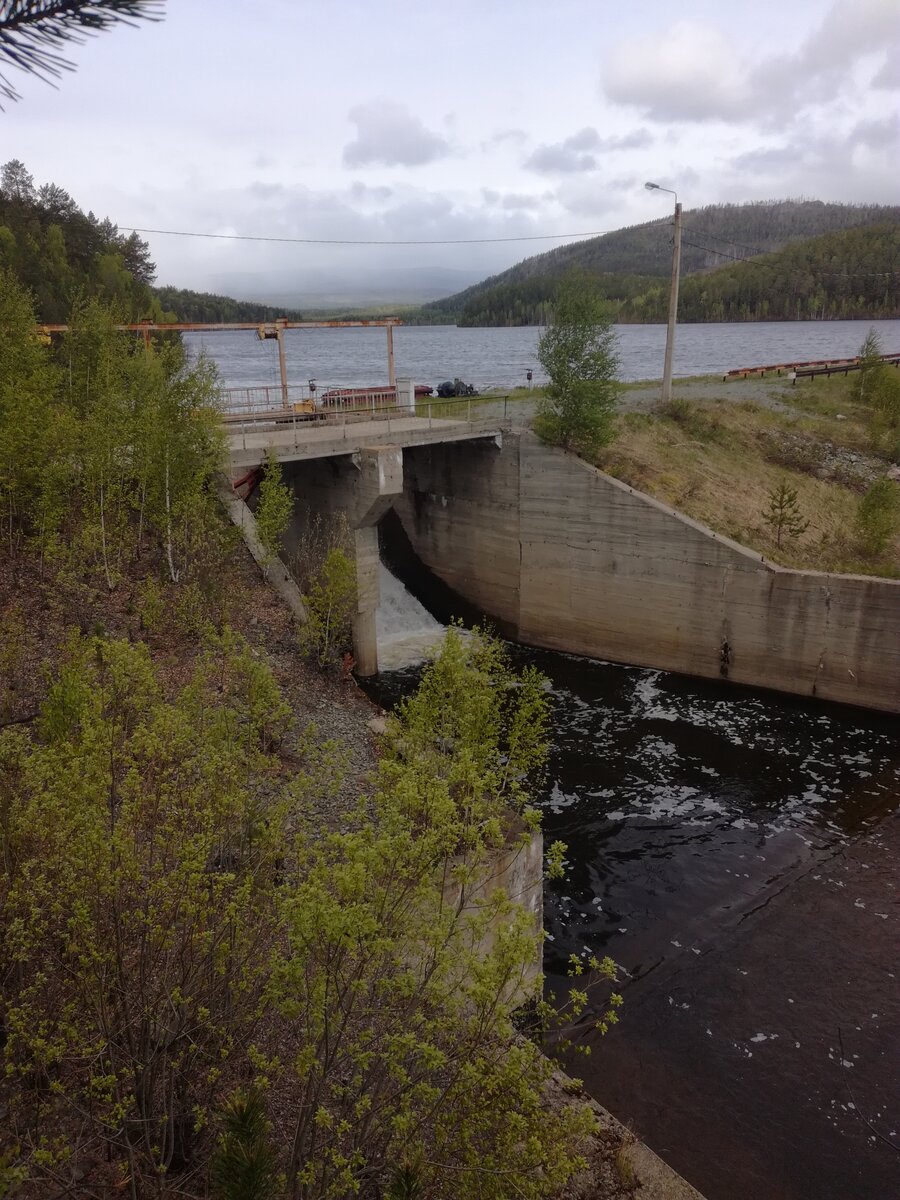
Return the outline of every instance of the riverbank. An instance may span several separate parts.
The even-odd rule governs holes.
[[[63,659],[72,630],[145,645],[165,694],[173,696],[186,685],[208,644],[197,608],[185,603],[185,589],[161,582],[159,554],[150,550],[120,582],[116,591],[70,586],[64,605],[58,585],[33,557],[19,556],[14,570],[0,574],[0,645],[2,672],[0,698],[0,730],[31,726]],[[329,744],[333,761],[340,766],[334,785],[316,790],[311,822],[320,831],[343,829],[346,817],[369,788],[379,751],[371,725],[377,709],[354,682],[312,668],[298,650],[293,616],[264,580],[244,545],[237,545],[219,569],[217,619],[246,641],[253,658],[272,672],[291,716],[281,741],[279,774],[286,779],[303,768],[311,742]],[[573,1082],[555,1074],[544,1097],[549,1111],[567,1107],[590,1110],[596,1129],[579,1148],[587,1163],[556,1200],[672,1200],[673,1195],[698,1198],[611,1116],[595,1106]]]
[[[615,440],[595,460],[600,469],[781,565],[801,569],[892,577],[900,576],[900,537],[896,533],[879,553],[867,550],[856,527],[861,497],[879,479],[897,468],[890,446],[873,448],[870,410],[853,399],[853,376],[791,382],[783,378],[732,380],[701,379],[677,381],[669,406],[659,404],[658,384],[632,385],[624,391]],[[782,482],[796,490],[800,521],[809,523],[798,536],[777,538],[766,518],[772,493]]]
[[[672,404],[661,406],[659,380],[640,381],[623,385],[619,398],[614,440],[593,461],[601,470],[784,567],[895,578],[900,574],[900,533],[878,554],[867,553],[861,544],[855,522],[861,498],[875,481],[897,467],[889,448],[873,450],[869,410],[852,399],[853,375],[792,382],[784,377],[735,379],[702,376],[674,381]],[[487,395],[471,400],[473,417],[532,421],[543,391],[517,388],[502,398]],[[810,523],[800,536],[783,538],[780,546],[765,518],[772,490],[784,482],[796,489],[801,517]],[[420,411],[430,406],[435,416],[443,415],[439,401],[420,401]]]

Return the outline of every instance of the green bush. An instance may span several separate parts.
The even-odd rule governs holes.
[[[618,362],[615,347],[615,336],[607,310],[592,281],[574,272],[561,282],[555,302],[552,321],[541,337],[538,346],[538,359],[548,378],[543,397],[539,401],[534,430],[545,440],[588,456],[595,455],[615,434],[614,411],[619,387],[616,377]]]
[[[857,515],[857,530],[863,551],[869,556],[876,557],[884,554],[898,529],[900,513],[900,490],[895,482],[883,477],[870,487],[860,503]]]
[[[321,567],[313,576],[305,597],[307,620],[299,629],[299,642],[301,650],[323,668],[336,663],[352,647],[352,621],[356,603],[356,570],[354,560],[342,549],[335,547],[328,552]]]

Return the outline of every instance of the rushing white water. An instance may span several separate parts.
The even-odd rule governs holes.
[[[407,590],[385,565],[380,565],[380,600],[376,615],[376,626],[379,666],[381,671],[394,670],[415,664],[428,658],[440,642],[446,630]]]

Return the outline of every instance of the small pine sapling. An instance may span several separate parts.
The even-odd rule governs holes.
[[[790,486],[785,480],[771,490],[768,497],[769,505],[763,519],[771,528],[775,536],[777,548],[781,548],[783,537],[795,538],[803,534],[809,528],[809,521],[803,518],[800,510],[797,489]]]

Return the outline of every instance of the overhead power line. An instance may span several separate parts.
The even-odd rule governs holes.
[[[126,226],[122,225],[121,229],[140,234],[147,234],[251,242],[300,244],[309,245],[396,246],[449,245],[525,242],[547,240],[584,238],[601,236],[615,231],[611,230],[551,234],[496,237],[427,239],[351,239],[286,237],[156,229]]]

